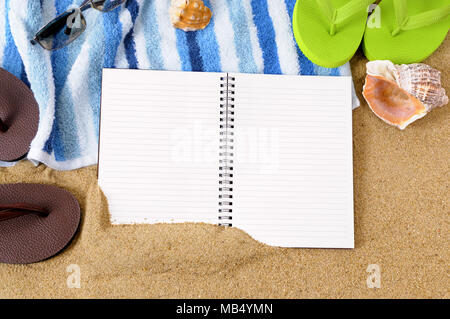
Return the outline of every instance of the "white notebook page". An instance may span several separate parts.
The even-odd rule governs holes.
[[[99,184],[107,197],[113,224],[170,222],[198,222],[217,223],[218,192],[219,104],[220,77],[224,74],[210,73],[178,72],[104,69],[103,76],[101,115],[101,127],[99,153]]]
[[[353,230],[352,126],[351,101],[351,77],[311,77],[231,74],[235,79],[235,129],[233,195],[233,226],[243,229],[257,240],[274,246],[299,247],[350,248],[354,247]]]

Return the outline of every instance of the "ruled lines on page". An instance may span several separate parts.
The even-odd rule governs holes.
[[[117,224],[170,222],[198,222],[217,223],[218,185],[219,117],[220,78],[224,74],[208,73],[153,71],[110,69],[104,69],[103,80],[99,158],[99,184],[108,198],[112,223]]]
[[[351,84],[351,79],[343,77],[311,77],[235,74],[235,149],[233,197],[233,225],[242,229],[259,241],[276,246],[295,247],[353,248],[353,196],[352,151]]]

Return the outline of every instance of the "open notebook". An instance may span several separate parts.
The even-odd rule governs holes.
[[[183,222],[205,222],[241,228],[257,240],[275,246],[302,247],[352,248],[354,244],[353,233],[352,121],[351,77],[314,77],[213,73],[104,69],[102,92],[98,181],[108,199],[112,224]]]

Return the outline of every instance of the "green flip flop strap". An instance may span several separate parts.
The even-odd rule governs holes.
[[[336,28],[337,24],[341,23],[346,20],[362,11],[368,12],[368,6],[376,1],[374,0],[352,0],[343,6],[339,8],[335,8],[330,0],[316,0],[319,6],[324,14],[330,22],[330,35],[334,35],[336,32]]]
[[[446,18],[450,13],[450,5],[440,8],[428,11],[418,14],[410,16],[407,15],[407,0],[394,0],[394,6],[396,17],[396,26],[392,32],[392,36],[399,35],[400,31],[407,30],[411,30],[416,29],[430,25],[440,21]]]

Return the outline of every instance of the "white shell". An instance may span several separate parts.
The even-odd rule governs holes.
[[[375,61],[371,61],[366,64],[367,72],[368,75],[377,76],[381,76],[389,80],[397,82],[398,73],[396,67],[391,61],[387,60],[377,60]]]

